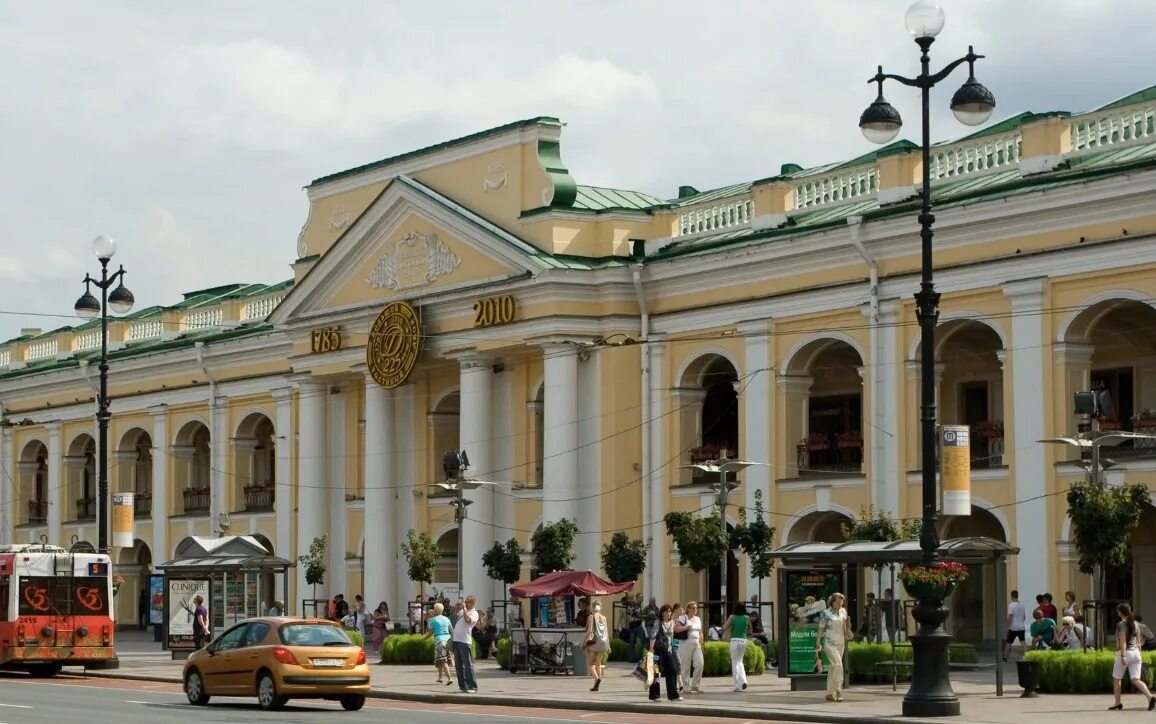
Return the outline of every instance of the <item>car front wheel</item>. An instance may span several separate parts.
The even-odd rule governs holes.
[[[366,701],[366,695],[346,695],[341,697],[340,702],[343,708],[348,711],[357,711],[363,708]]]
[[[283,708],[287,702],[289,698],[277,694],[275,681],[269,672],[263,672],[258,676],[257,689],[258,701],[261,708],[265,710],[277,710]]]
[[[191,670],[186,678],[185,687],[187,698],[190,704],[199,706],[207,704],[210,699],[209,695],[205,692],[203,680],[198,670]]]

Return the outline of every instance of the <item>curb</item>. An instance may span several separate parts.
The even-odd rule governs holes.
[[[833,713],[814,713],[803,710],[738,710],[717,706],[687,706],[676,704],[644,702],[634,703],[603,701],[510,698],[478,694],[464,698],[458,694],[436,694],[414,693],[375,689],[368,694],[368,698],[432,704],[459,704],[467,700],[480,705],[599,712],[632,713],[708,717],[732,719],[814,723],[818,724],[836,722],[843,724],[911,724],[919,720],[901,717],[844,715]],[[157,683],[182,684],[180,677],[96,671],[85,673],[62,672],[61,676],[118,679]]]

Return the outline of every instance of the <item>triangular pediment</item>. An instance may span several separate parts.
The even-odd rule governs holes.
[[[269,319],[275,324],[285,324],[297,318],[344,309],[354,309],[398,299],[407,299],[534,274],[544,267],[539,262],[542,252],[432,189],[402,175],[392,181],[324,255],[315,264]]]

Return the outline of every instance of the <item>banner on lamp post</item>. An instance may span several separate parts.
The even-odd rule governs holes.
[[[112,521],[112,546],[117,547],[123,547],[132,548],[134,539],[133,533],[134,513],[134,493],[117,493],[112,495],[111,515]]]
[[[941,510],[943,515],[964,516],[970,515],[971,508],[970,451],[970,427],[965,425],[943,425],[940,429],[940,456]]]

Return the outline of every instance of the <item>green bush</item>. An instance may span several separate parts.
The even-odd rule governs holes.
[[[704,660],[703,675],[709,677],[731,675],[730,654],[729,642],[717,641],[708,641],[703,643],[703,656]],[[766,664],[766,657],[761,647],[749,642],[743,660],[747,675],[760,675],[765,672]]]
[[[855,683],[892,681],[891,667],[880,667],[878,662],[895,660],[902,661],[911,661],[912,651],[910,646],[896,646],[893,652],[890,644],[880,644],[861,642],[851,642],[848,647],[847,662],[851,681]],[[950,644],[948,653],[950,662],[970,664],[978,663],[980,657],[972,644]],[[903,667],[896,672],[898,680],[905,681],[911,679],[911,668]]]
[[[346,630],[345,632],[353,642],[355,644],[359,646],[364,646],[364,639],[362,635],[359,631],[351,630]]]
[[[422,634],[394,634],[386,637],[382,645],[381,654],[381,664],[434,664],[434,642],[432,637],[427,637]],[[476,642],[471,641],[471,653],[476,657]]]
[[[610,642],[609,660],[623,662],[627,661],[629,657],[630,644],[618,637],[613,637]]]
[[[1112,688],[1112,671],[1115,657],[1119,655],[1117,651],[1084,651],[1078,650],[1066,651],[1036,650],[1025,653],[1025,660],[1040,662],[1038,689],[1045,693],[1109,693]],[[1142,651],[1141,659],[1146,668],[1142,675],[1149,686],[1153,686],[1156,669],[1156,653]]]

